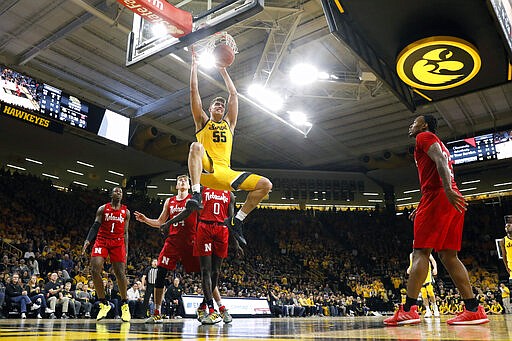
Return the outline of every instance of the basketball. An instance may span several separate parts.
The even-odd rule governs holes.
[[[216,65],[219,67],[228,67],[234,62],[235,54],[232,48],[229,46],[225,44],[219,44],[214,48],[213,52],[214,58],[215,56]]]

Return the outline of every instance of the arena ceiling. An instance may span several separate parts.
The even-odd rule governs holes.
[[[242,99],[232,159],[234,168],[277,169],[305,171],[362,172],[393,185],[400,191],[418,186],[409,151],[414,141],[407,136],[408,127],[416,115],[428,113],[440,118],[439,135],[446,140],[512,125],[512,84],[505,84],[420,106],[413,113],[371,69],[342,42],[330,33],[320,0],[301,1],[269,0],[261,13],[226,30],[235,37],[239,50],[234,63],[228,70],[242,96],[247,96],[247,88],[257,79],[285,96],[285,108],[275,114],[287,121],[287,110],[302,110],[313,125],[307,137],[264,111],[249,100]],[[178,58],[168,56],[134,68],[125,67],[127,36],[132,24],[132,13],[113,0],[5,0],[0,3],[0,63],[57,87],[86,100],[132,118],[133,137],[145,127],[157,127],[160,136],[174,135],[178,140],[175,146],[164,146],[166,157],[152,149],[153,155],[68,128],[61,136],[5,119],[2,120],[2,159],[25,163],[24,157],[38,157],[45,160],[50,168],[45,171],[60,174],[63,181],[68,183],[74,178],[65,169],[76,169],[75,161],[82,157],[97,167],[87,181],[104,185],[108,170],[115,170],[130,176],[161,174],[153,183],[163,187],[168,186],[162,179],[186,170],[186,145],[194,140],[194,126],[189,107],[190,54],[183,50],[175,52]],[[337,79],[301,87],[291,84],[287,73],[297,62],[311,62]],[[214,96],[226,94],[217,71],[206,71],[210,76],[200,76],[200,90],[206,104]],[[190,6],[204,6],[205,1],[184,1]]]

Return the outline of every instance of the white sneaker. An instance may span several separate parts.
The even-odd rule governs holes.
[[[86,318],[90,318],[91,316],[89,312],[86,312],[84,316]]]
[[[432,313],[431,310],[427,310],[424,316],[426,318],[430,318],[432,317]]]
[[[21,317],[22,319],[26,319],[26,314],[25,313],[21,313]]]
[[[40,313],[37,314],[37,319],[41,319],[42,317]]]
[[[40,305],[35,303],[33,303],[31,309],[32,310],[36,310],[40,308]]]
[[[45,313],[51,314],[54,313],[54,309],[53,311],[52,309],[48,307],[45,309]]]
[[[434,312],[434,317],[440,317],[440,313],[439,310],[435,309]]]

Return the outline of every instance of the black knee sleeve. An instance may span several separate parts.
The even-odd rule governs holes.
[[[162,267],[158,267],[157,270],[157,274],[155,282],[155,288],[163,289],[165,286],[165,280],[167,273],[167,269],[166,269]]]

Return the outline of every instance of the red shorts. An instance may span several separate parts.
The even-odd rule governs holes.
[[[436,251],[443,250],[454,250],[459,251],[461,247],[463,226],[464,222],[464,212],[458,212],[450,203],[443,189],[438,189],[440,190],[423,193],[417,209],[414,224],[414,248],[432,248]]]
[[[193,251],[194,247],[192,243],[186,243],[182,238],[178,238],[174,236],[166,238],[164,245],[159,255],[157,265],[170,270],[175,270],[178,260],[183,265],[187,273],[194,272],[199,272],[200,270],[199,258],[193,255]]]
[[[213,254],[220,258],[227,258],[228,252],[228,246],[229,232],[227,227],[223,223],[198,221],[194,252],[194,256],[210,256]]]
[[[125,245],[124,238],[108,239],[101,238],[97,238],[92,249],[91,253],[91,257],[101,257],[105,259],[110,256],[111,263],[118,262],[126,263],[126,249]]]

